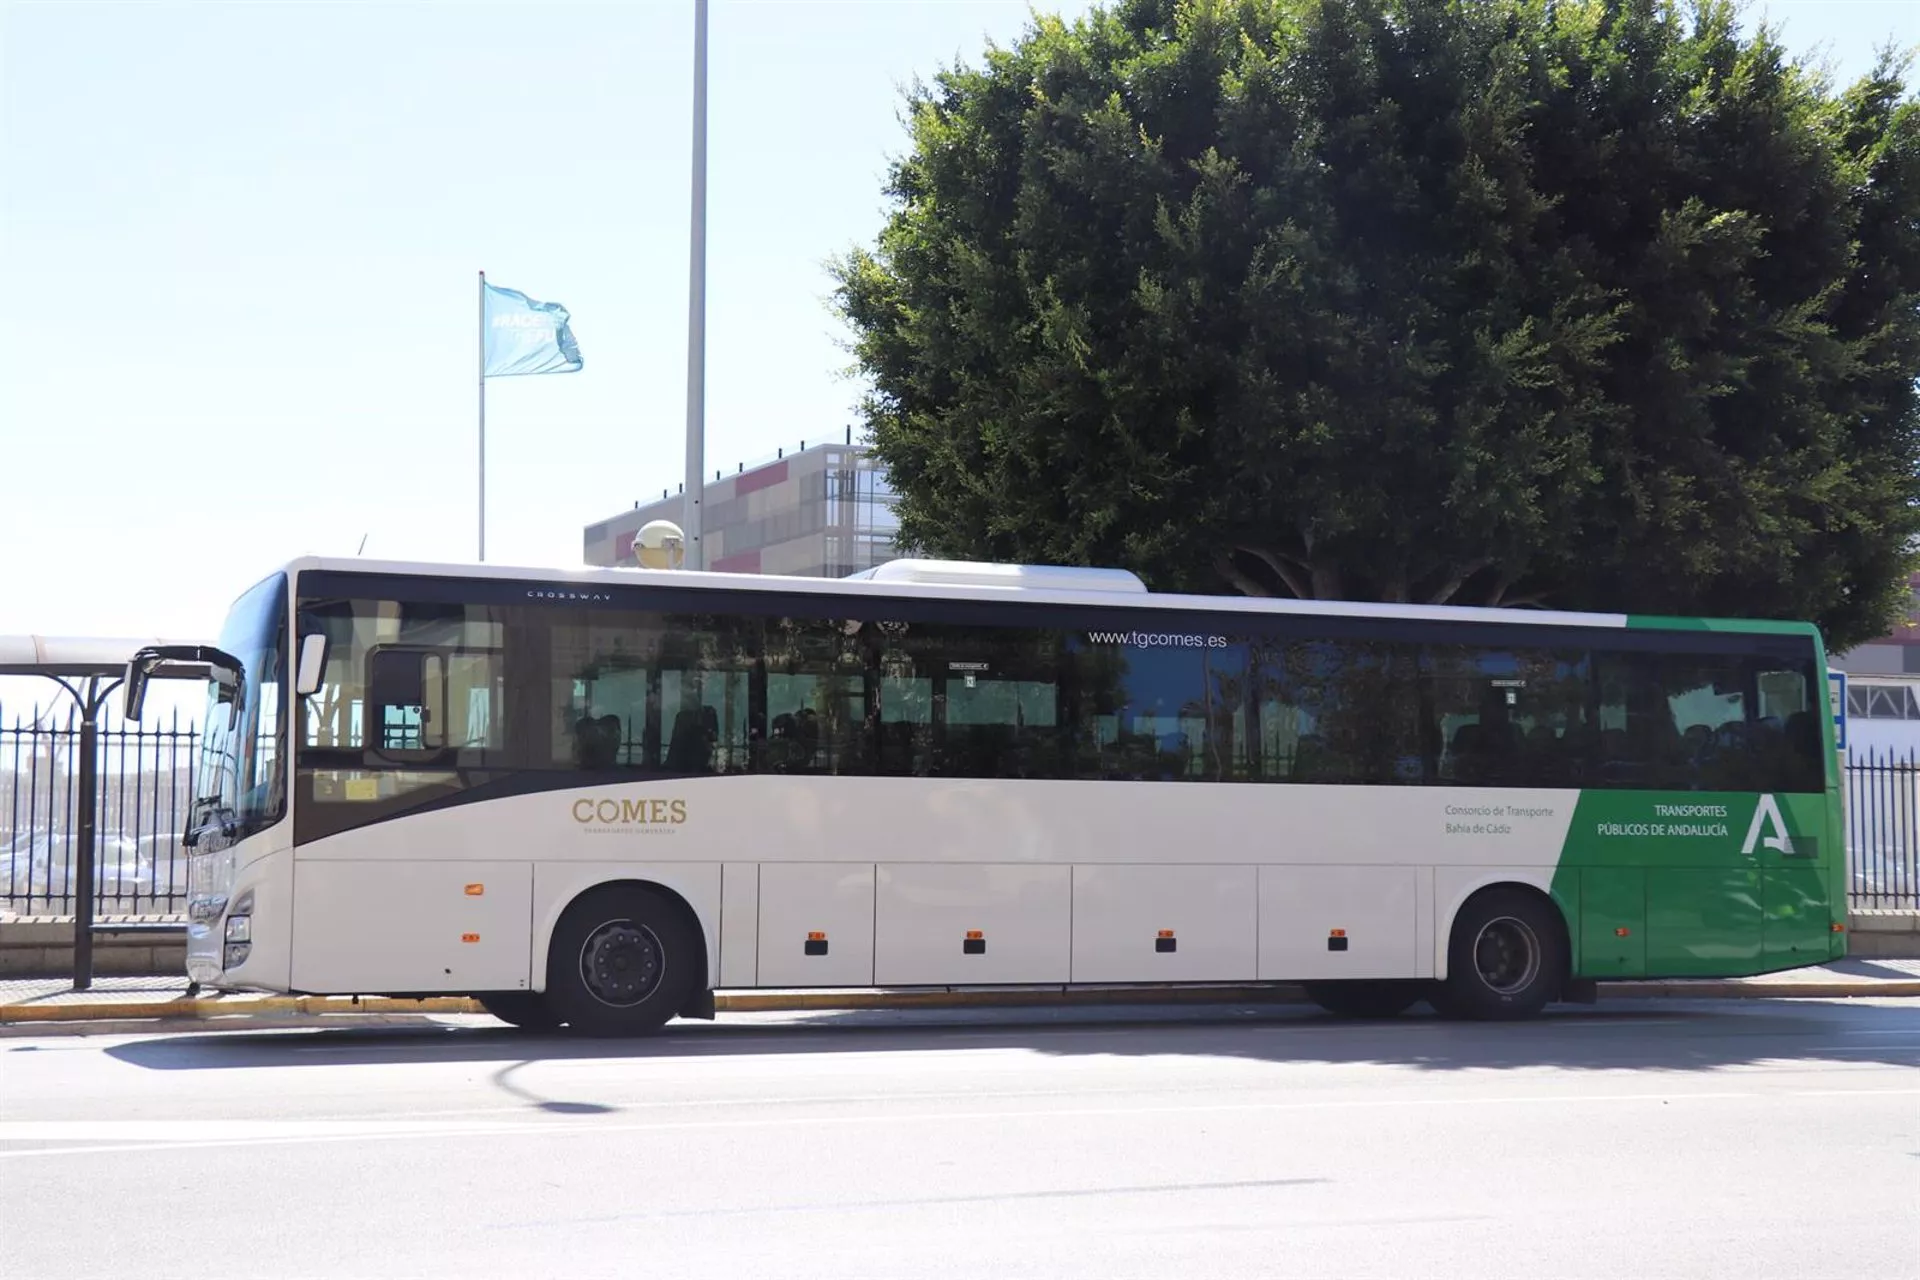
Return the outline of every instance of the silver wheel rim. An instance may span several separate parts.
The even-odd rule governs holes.
[[[1527,922],[1511,916],[1500,916],[1484,924],[1476,936],[1472,951],[1475,970],[1482,983],[1497,994],[1511,996],[1523,991],[1535,981],[1542,967],[1542,950],[1537,933]]]
[[[666,952],[657,935],[650,928],[627,919],[606,922],[589,932],[580,949],[578,969],[583,988],[598,1002],[611,1008],[630,1008],[643,1003],[659,989],[666,973]]]

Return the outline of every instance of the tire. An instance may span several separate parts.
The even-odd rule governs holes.
[[[602,886],[581,896],[563,913],[549,946],[546,1000],[556,1017],[577,1033],[596,1036],[629,1036],[654,1032],[687,1005],[705,971],[704,945],[698,929],[680,904],[655,891],[631,885]]]
[[[1410,981],[1349,981],[1306,982],[1304,989],[1308,998],[1328,1013],[1347,1018],[1391,1018],[1399,1016],[1426,996],[1425,983]]]
[[[500,992],[480,995],[476,997],[490,1015],[517,1028],[536,1031],[550,1031],[560,1026],[560,1022],[539,992]]]
[[[1466,903],[1456,917],[1449,940],[1448,976],[1433,991],[1431,1000],[1437,1010],[1449,1017],[1474,1020],[1515,1020],[1536,1016],[1558,995],[1568,973],[1569,957],[1564,923],[1557,908],[1535,894],[1515,889],[1495,889],[1478,894]]]

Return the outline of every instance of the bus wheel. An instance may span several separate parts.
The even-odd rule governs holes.
[[[1431,1001],[1437,1010],[1450,1017],[1485,1020],[1509,1020],[1536,1016],[1557,993],[1568,971],[1567,942],[1557,910],[1536,895],[1512,889],[1495,889],[1478,894],[1464,905],[1455,920],[1449,942],[1448,977],[1432,991]]]
[[[606,886],[583,895],[568,908],[557,925],[548,952],[547,1000],[557,1017],[578,1033],[607,1036],[642,1034],[659,1028],[687,1003],[703,966],[700,935],[677,905],[657,893],[634,885]]]
[[[1349,1018],[1391,1018],[1402,1014],[1425,996],[1425,983],[1409,981],[1344,981],[1306,982],[1304,989],[1309,999],[1329,1013]]]
[[[541,994],[534,992],[500,992],[479,995],[475,997],[490,1015],[517,1028],[539,1031],[551,1030],[560,1026],[560,1020],[554,1014]]]

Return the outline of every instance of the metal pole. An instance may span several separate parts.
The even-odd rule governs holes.
[[[73,991],[84,991],[90,989],[93,973],[93,939],[96,869],[95,844],[96,834],[98,715],[102,700],[99,695],[99,677],[90,677],[81,704],[82,715],[80,739],[79,786],[77,822],[79,842],[76,871],[77,887],[76,914],[74,929],[74,964]]]
[[[697,572],[706,568],[702,530],[704,458],[705,276],[708,0],[695,0],[694,79],[688,357],[687,424],[683,567]]]
[[[477,334],[478,332],[478,560],[485,562],[486,505],[485,387],[486,383],[486,288],[484,271],[480,271],[479,278]]]

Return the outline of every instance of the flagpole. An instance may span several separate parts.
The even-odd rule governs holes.
[[[706,568],[702,530],[704,483],[705,257],[707,160],[707,98],[708,0],[695,0],[694,81],[692,160],[686,467],[683,526],[683,566],[697,572]]]
[[[485,561],[486,495],[485,400],[485,376],[486,372],[485,281],[484,271],[479,271],[477,332],[478,336],[478,560]]]

